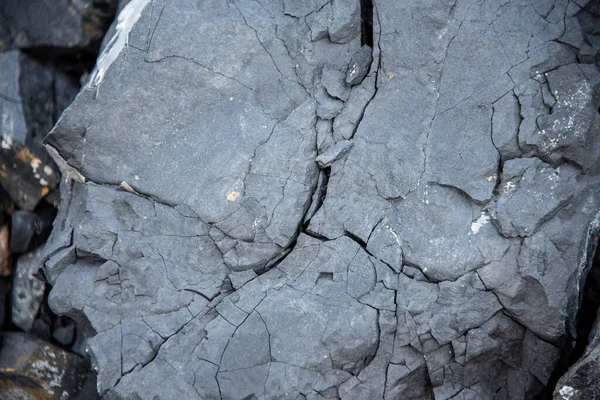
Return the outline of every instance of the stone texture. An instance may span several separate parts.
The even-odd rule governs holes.
[[[11,319],[14,324],[26,332],[31,331],[35,319],[39,311],[40,305],[43,299],[45,288],[45,283],[36,277],[38,270],[43,267],[43,262],[42,258],[43,250],[43,246],[34,251],[20,256],[17,260],[15,266],[15,270],[13,275],[11,297]]]
[[[86,360],[24,333],[2,333],[2,348],[0,352],[0,368],[2,372],[0,379],[0,396],[7,399],[46,399],[57,400],[66,398],[81,390],[85,382],[89,365]]]
[[[522,399],[537,396],[549,382],[562,347],[572,334],[587,263],[599,233],[590,227],[600,207],[595,143],[598,102],[596,72],[576,55],[577,34],[577,7],[567,1],[457,2],[419,1],[374,3],[371,22],[358,1],[180,2],[134,0],[125,7],[94,73],[48,137],[49,148],[67,178],[61,184],[61,203],[54,230],[45,251],[45,275],[53,285],[49,301],[53,310],[90,326],[89,351],[98,373],[98,392],[107,399],[160,398]],[[361,30],[372,23],[373,48],[361,44]],[[560,145],[546,145],[560,136]],[[572,126],[562,124],[572,114]]]

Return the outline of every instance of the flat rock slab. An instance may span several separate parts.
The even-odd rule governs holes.
[[[376,2],[370,19],[357,2],[294,1],[212,3],[189,1],[134,0],[122,10],[121,21],[87,84],[47,138],[50,150],[68,178],[61,183],[61,203],[54,231],[45,249],[45,274],[53,286],[49,302],[54,311],[88,323],[94,332],[87,344],[98,374],[98,392],[109,399],[160,398],[437,399],[519,399],[537,396],[548,382],[567,336],[572,333],[583,271],[598,232],[589,226],[600,207],[594,149],[583,150],[595,141],[598,108],[594,70],[578,63],[575,48],[558,42],[579,9],[570,3],[513,1],[502,6],[488,2]],[[534,136],[537,120],[551,122],[567,111],[576,113],[574,136],[568,138],[559,122],[552,134],[566,136],[554,147],[544,145],[555,136]],[[374,47],[365,46],[359,31],[372,24]],[[566,75],[581,88],[581,97],[559,84]]]

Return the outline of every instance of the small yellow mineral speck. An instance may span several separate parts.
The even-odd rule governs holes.
[[[227,200],[231,201],[235,201],[236,199],[240,194],[240,192],[236,191],[230,191],[227,196]]]
[[[385,75],[387,75],[388,79],[392,79],[394,76],[394,74],[390,72],[389,72]]]

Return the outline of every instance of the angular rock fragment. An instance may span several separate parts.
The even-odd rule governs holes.
[[[1,138],[2,144],[0,150],[0,183],[6,190],[17,206],[23,210],[31,211],[35,209],[40,200],[56,187],[59,181],[59,174],[56,168],[53,164],[44,164],[40,158],[35,156],[28,148],[17,142],[10,136]]]
[[[346,75],[345,80],[346,84],[351,86],[355,86],[361,83],[366,76],[370,69],[373,58],[372,53],[371,47],[367,46],[362,46],[361,49],[352,56]]]
[[[598,111],[600,92],[600,73],[591,65],[569,64],[546,74],[551,91],[556,103],[552,108],[550,114],[542,116],[537,121],[539,128],[534,137],[523,138],[524,143],[535,146],[542,157],[546,157],[554,163],[563,159],[571,161],[585,170],[593,169],[596,171],[600,158],[600,118]]]
[[[0,123],[0,136],[5,140],[2,150],[8,150],[8,142],[9,138],[21,144],[36,157],[41,159],[40,176],[45,164],[53,169],[57,169],[43,147],[43,140],[63,111],[74,98],[79,87],[79,83],[77,79],[63,70],[60,64],[56,63],[45,62],[18,50],[13,50],[0,53],[0,108],[4,117]],[[2,162],[10,167],[10,162],[3,156]]]
[[[40,398],[57,400],[72,396],[75,398],[82,389],[89,369],[89,363],[83,358],[63,350],[24,333],[11,333],[5,332],[2,336],[2,348],[0,352],[0,395],[4,398]]]
[[[323,5],[316,11],[311,12],[310,14],[306,15],[306,22],[309,27],[312,41],[317,41],[324,38],[328,37],[328,29],[331,24],[332,20],[331,2],[327,2],[327,3]],[[286,2],[286,4],[292,3],[291,0],[290,2]],[[319,3],[316,4],[320,5]]]
[[[345,84],[344,79],[344,73],[336,69],[335,69],[323,68],[322,75],[321,79],[324,86],[330,96],[339,99],[343,101],[347,100],[350,94],[350,88]]]
[[[361,6],[359,0],[332,0],[332,21],[329,27],[329,36],[332,41],[338,43],[345,43],[349,41],[360,34],[361,24]]]
[[[56,214],[56,209],[44,203],[36,212],[23,211],[19,210],[15,211],[11,215],[10,249],[12,253],[24,253],[42,244],[50,233],[52,227],[52,223]]]
[[[45,283],[35,276],[42,266],[42,254],[43,248],[39,248],[34,251],[20,256],[17,260],[15,266],[14,277],[12,281],[11,302],[11,319],[14,324],[26,332],[31,331],[35,319],[38,313],[45,291]]]
[[[330,167],[333,162],[340,159],[346,155],[350,150],[354,144],[351,140],[344,140],[339,142],[338,142],[331,146],[324,152],[317,156],[316,161],[321,168],[325,168]]]
[[[575,178],[579,171],[569,165],[563,165],[555,169],[537,158],[523,158],[508,161],[504,164],[502,185],[499,198],[491,209],[491,217],[498,223],[500,231],[503,235],[513,237],[519,236],[524,237],[533,234],[542,223],[549,219],[568,203],[579,186]]]

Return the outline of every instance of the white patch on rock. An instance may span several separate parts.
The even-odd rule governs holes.
[[[93,87],[97,87],[102,81],[108,69],[118,56],[124,47],[128,45],[129,34],[133,26],[139,19],[143,10],[150,0],[132,0],[126,5],[120,13],[117,19],[116,31],[112,38],[99,58],[95,68],[89,80],[88,86]]]
[[[562,397],[563,400],[570,400],[573,396],[575,393],[575,391],[573,387],[567,386],[563,386],[559,391],[559,393]]]
[[[503,194],[505,194],[507,196],[511,195],[514,192],[516,188],[516,186],[514,182],[509,181],[505,183],[503,189]]]
[[[3,149],[7,150],[11,148],[13,144],[13,138],[11,137],[3,137],[2,140],[1,145],[2,149]]]
[[[42,163],[40,159],[37,158],[33,158],[31,162],[30,161],[30,165],[34,173],[36,173],[38,168],[39,168]]]
[[[399,238],[390,225],[387,224],[385,225],[389,232],[391,233],[395,240],[397,244],[401,247],[402,247],[401,239]]]
[[[478,219],[471,224],[471,231],[473,234],[477,234],[481,228],[482,227],[487,224],[488,224],[490,220],[490,216],[484,213],[482,213]]]

